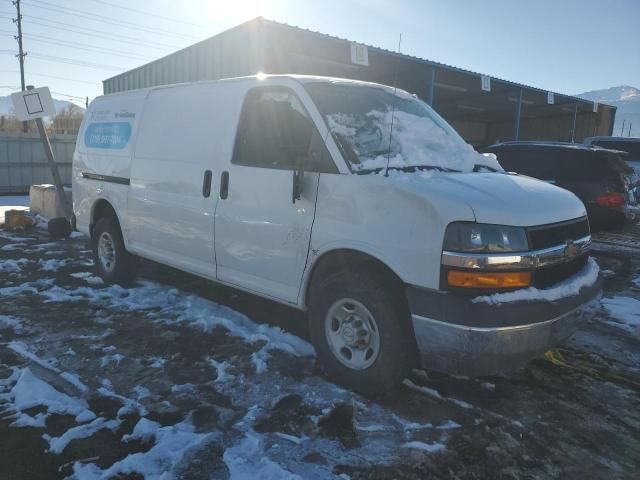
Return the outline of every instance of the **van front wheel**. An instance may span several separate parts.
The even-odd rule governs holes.
[[[395,289],[382,275],[339,272],[328,276],[311,287],[309,310],[310,334],[319,360],[330,377],[337,382],[363,394],[380,394],[388,391],[398,384],[413,366],[415,344],[407,315]]]
[[[126,251],[118,221],[112,217],[103,217],[95,224],[92,234],[92,240],[94,256],[94,261],[100,275],[106,283],[116,283],[124,285],[130,285],[134,280],[137,274],[138,258]]]

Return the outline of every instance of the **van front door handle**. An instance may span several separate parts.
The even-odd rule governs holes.
[[[221,175],[220,188],[220,199],[227,199],[228,195],[229,185],[229,172],[227,171],[223,171]]]
[[[202,188],[202,194],[205,198],[209,197],[211,192],[212,172],[211,170],[206,170],[204,173],[203,183]]]

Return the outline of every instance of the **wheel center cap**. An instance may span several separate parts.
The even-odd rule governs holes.
[[[346,344],[353,345],[355,341],[355,332],[352,328],[347,326],[343,329],[342,333],[342,337]]]

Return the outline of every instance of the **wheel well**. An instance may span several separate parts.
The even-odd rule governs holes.
[[[363,271],[382,277],[386,285],[392,288],[399,301],[397,306],[401,308],[408,323],[407,327],[411,333],[411,345],[414,364],[419,365],[419,352],[411,318],[411,312],[405,290],[405,284],[395,272],[383,262],[373,256],[359,251],[347,249],[341,249],[326,253],[317,261],[313,268],[306,286],[304,302],[308,307],[313,284],[323,278],[336,272]]]
[[[107,200],[103,199],[98,199],[93,206],[90,227],[90,232],[93,236],[93,228],[96,223],[102,218],[107,217],[114,217],[118,222],[118,218],[114,208]]]
[[[393,270],[380,260],[368,254],[354,250],[346,249],[341,249],[326,253],[315,263],[306,286],[305,297],[305,304],[309,304],[310,292],[313,284],[328,275],[342,271],[346,272],[353,271],[364,271],[375,273],[383,276],[398,293],[401,293],[406,303],[406,296],[404,293],[404,283]]]

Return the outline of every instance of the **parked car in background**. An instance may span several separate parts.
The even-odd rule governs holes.
[[[73,163],[73,200],[78,229],[92,237],[96,267],[105,281],[123,283],[134,279],[138,256],[153,260],[307,311],[311,339],[322,364],[332,378],[359,391],[373,393],[393,387],[413,367],[477,375],[519,368],[573,333],[601,292],[596,264],[587,257],[591,236],[584,205],[570,192],[530,178],[505,174],[494,157],[477,154],[433,109],[407,92],[373,83],[305,76],[263,76],[156,87],[97,97],[88,108],[78,138]],[[544,288],[558,286],[551,301],[531,286]]]
[[[640,137],[618,137],[596,136],[585,139],[584,144],[590,146],[599,146],[605,148],[627,152],[627,154],[624,158],[627,163],[635,170],[636,174],[640,177]]]
[[[501,142],[488,148],[488,152],[494,153],[505,170],[540,179],[573,192],[586,206],[590,222],[594,228],[611,228],[637,219],[640,214],[640,190],[637,177],[632,169],[622,159],[626,153],[594,146],[570,143],[540,141]]]

